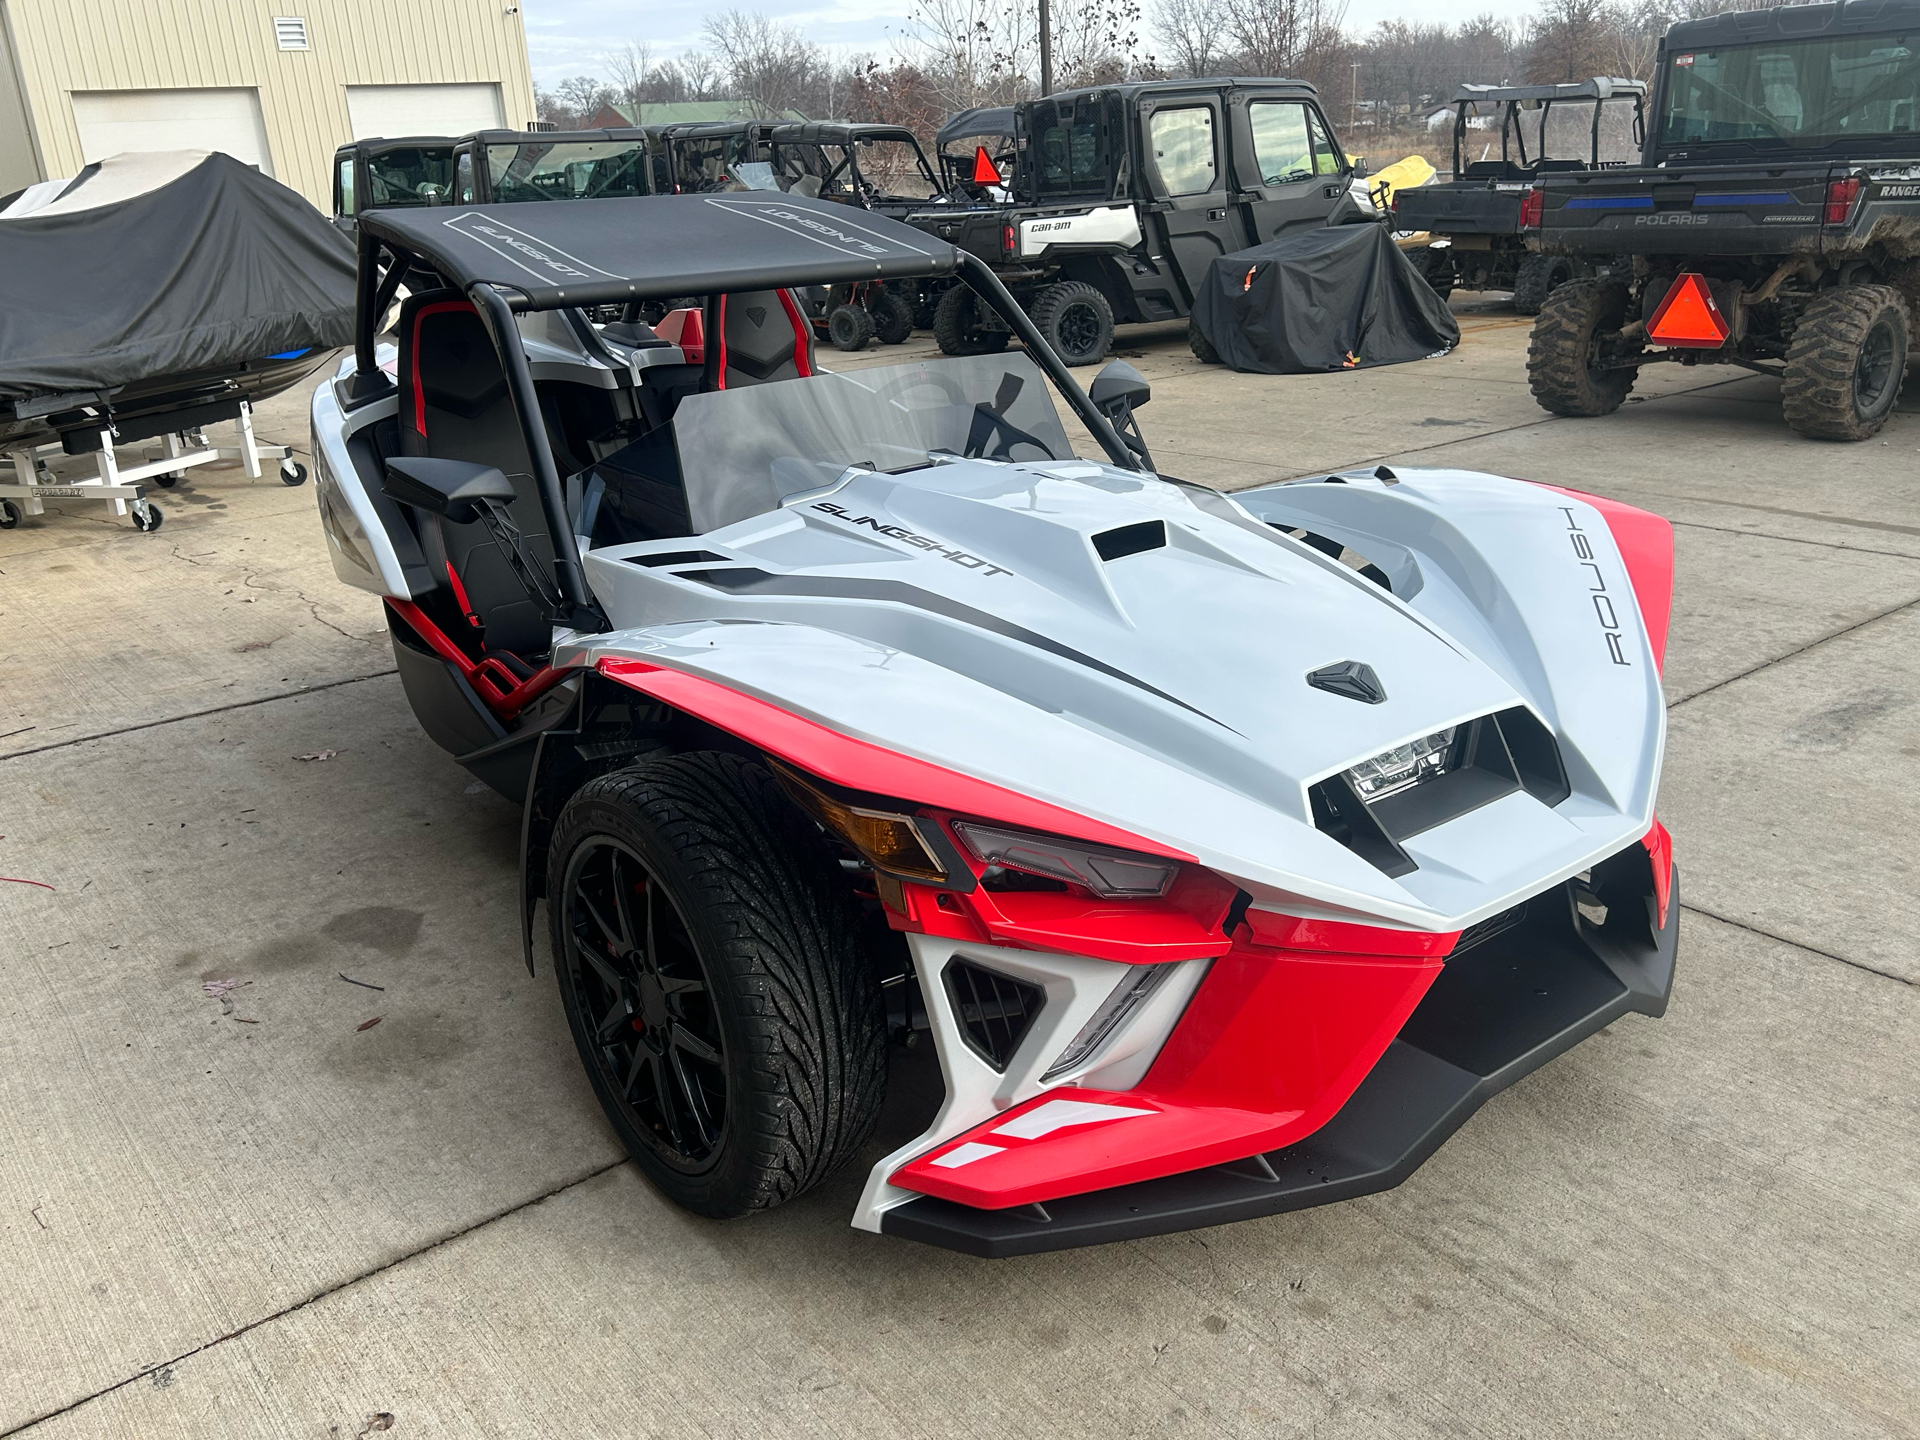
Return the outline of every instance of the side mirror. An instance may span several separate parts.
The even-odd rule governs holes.
[[[1372,173],[1365,158],[1350,158],[1352,178],[1365,179]]]
[[[424,457],[395,457],[387,460],[382,488],[387,497],[462,525],[480,518],[485,502],[508,504],[516,498],[514,483],[497,468],[472,462]]]
[[[1137,369],[1124,361],[1114,360],[1102,368],[1089,387],[1088,394],[1094,405],[1104,413],[1111,415],[1124,404],[1126,410],[1136,409],[1148,402],[1151,394],[1150,383]]]

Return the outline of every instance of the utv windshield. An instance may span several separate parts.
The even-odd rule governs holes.
[[[664,470],[677,464],[693,533],[698,534],[777,509],[785,498],[831,484],[853,466],[897,473],[922,468],[947,456],[1016,461],[1066,460],[1073,455],[1043,374],[1026,355],[1014,354],[931,360],[694,394],[681,400],[671,425],[671,450],[649,435],[595,467],[607,486],[602,506],[616,514],[645,509],[649,493],[670,478]]]
[[[1765,146],[1812,147],[1851,139],[1911,136],[1915,131],[1920,72],[1914,36],[1878,36],[1769,42],[1669,53],[1658,135],[1661,146],[1741,142]]]
[[[649,194],[649,157],[644,141],[544,142],[537,141],[487,146],[492,198],[497,202],[636,197]]]
[[[394,149],[367,156],[369,194],[360,207],[389,206],[414,206],[444,203],[449,193],[453,164],[451,146]]]

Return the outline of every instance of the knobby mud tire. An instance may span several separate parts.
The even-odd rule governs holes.
[[[1847,441],[1865,440],[1878,431],[1893,411],[1903,384],[1912,320],[1900,292],[1887,285],[1846,285],[1820,293],[1805,307],[1788,349],[1783,378],[1783,412],[1789,426],[1809,437]],[[1885,369],[1874,386],[1870,370]],[[1879,354],[1881,366],[1870,363]]]
[[[1556,289],[1548,298],[1532,328],[1527,364],[1530,390],[1541,407],[1554,414],[1572,417],[1599,417],[1620,408],[1637,378],[1634,369],[1596,370],[1591,365],[1596,339],[1620,328],[1630,305],[1626,286],[1586,278],[1569,282]]]
[[[941,351],[949,356],[968,356],[995,353],[1005,349],[1010,337],[1007,330],[985,328],[979,324],[978,314],[982,303],[971,289],[963,282],[954,285],[944,292],[936,306],[931,329]]]
[[[1552,292],[1575,277],[1574,263],[1566,257],[1529,253],[1521,260],[1516,273],[1512,294],[1512,306],[1516,312],[1525,315],[1539,315]]]

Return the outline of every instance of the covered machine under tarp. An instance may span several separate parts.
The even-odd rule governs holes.
[[[1459,328],[1447,307],[1401,254],[1389,232],[1380,224],[1355,224],[1311,230],[1217,258],[1195,297],[1191,322],[1197,337],[1234,370],[1261,373],[1304,373],[1401,363],[1446,352],[1459,342]]]
[[[356,257],[352,246],[304,197],[229,156],[213,152],[182,168],[181,155],[124,155],[87,168],[55,200],[0,218],[0,403],[44,396],[103,394],[158,377],[214,371],[287,352],[339,346],[352,342]]]

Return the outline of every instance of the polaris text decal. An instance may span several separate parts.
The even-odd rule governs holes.
[[[818,502],[812,507],[856,527],[863,527],[949,560],[967,569],[983,571],[987,575],[1011,575],[1011,570],[992,564],[983,558],[960,550],[947,547],[938,539],[913,532],[894,524],[882,522],[870,516],[852,516],[844,508],[829,502]]]
[[[1608,650],[1614,664],[1629,667],[1632,662],[1624,656],[1623,631],[1603,574],[1593,558],[1594,552],[1587,534],[1581,529],[1575,512],[1569,507],[1559,507],[1567,517],[1569,536],[1574,553],[1584,568],[1592,572],[1594,583],[1591,593],[1595,612],[1604,633]]]

